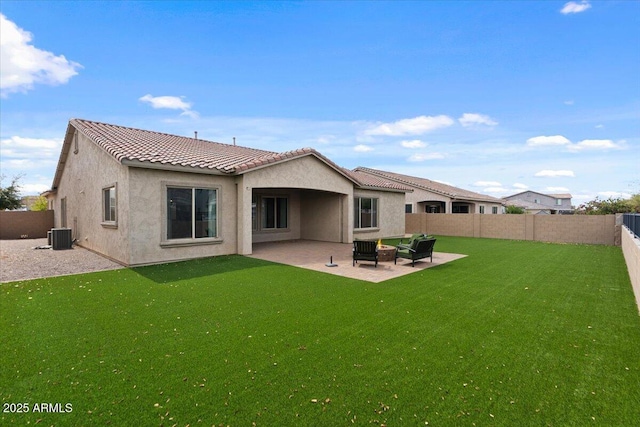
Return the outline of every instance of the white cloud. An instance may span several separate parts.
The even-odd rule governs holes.
[[[555,146],[568,145],[572,142],[565,137],[560,135],[555,135],[553,136],[539,136],[530,138],[526,141],[528,146]]]
[[[620,145],[615,143],[611,140],[606,139],[600,140],[591,140],[587,139],[579,142],[568,147],[569,150],[575,152],[585,150],[601,150],[618,149],[622,148]]]
[[[419,153],[411,156],[407,159],[407,161],[412,162],[420,162],[429,160],[433,160],[442,159],[446,156],[440,153]]]
[[[534,175],[537,177],[575,177],[575,175],[573,171],[569,170],[541,170]]]
[[[600,198],[621,198],[626,199],[631,198],[632,195],[628,193],[615,191],[603,191],[597,193]]]
[[[39,49],[29,43],[33,40],[32,34],[20,28],[13,22],[7,19],[4,14],[0,14],[0,97],[6,97],[11,93],[29,91],[36,84],[58,85],[67,83],[70,78],[78,74],[78,69],[82,67],[79,63],[67,60],[63,54],[57,56],[50,52]]]
[[[502,187],[502,185],[500,182],[492,181],[477,181],[473,183],[473,186],[482,187]]]
[[[475,125],[480,125],[495,126],[499,123],[489,117],[490,116],[474,113],[464,113],[458,120],[463,127],[467,127]]]
[[[546,191],[554,193],[568,193],[570,190],[568,188],[564,187],[546,187]]]
[[[521,190],[525,190],[529,188],[527,185],[520,183],[515,183],[514,182],[513,187]]]
[[[198,118],[198,113],[192,110],[191,111],[192,104],[183,100],[184,97],[170,96],[159,96],[155,97],[150,94],[147,94],[139,98],[140,101],[150,104],[155,109],[167,109],[182,110],[181,115],[187,116],[193,118]]]
[[[591,6],[588,1],[584,0],[579,3],[574,1],[567,2],[564,6],[560,11],[560,13],[565,14],[573,14],[583,12],[592,7]]]
[[[499,194],[507,194],[512,193],[512,191],[503,187],[498,186],[500,187],[488,187],[483,189],[484,193]]]
[[[454,120],[444,114],[437,116],[420,116],[408,119],[404,119],[394,122],[377,124],[376,126],[365,131],[365,135],[385,135],[389,136],[420,135],[441,128],[450,126],[454,124]]]
[[[369,152],[374,150],[374,148],[373,147],[362,144],[359,144],[353,148],[354,151],[359,152]]]
[[[405,141],[401,141],[401,146],[407,148],[415,149],[416,148],[423,148],[427,146],[428,145],[424,142],[420,140],[403,140]]]
[[[44,184],[23,184],[25,185],[20,185],[20,194],[28,195],[35,194],[39,194],[50,189],[51,187],[50,185]]]
[[[565,106],[566,105],[570,105],[568,106],[574,105],[574,100],[568,100],[564,101]]]

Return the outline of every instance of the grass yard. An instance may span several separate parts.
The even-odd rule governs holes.
[[[231,426],[340,426],[345,425],[524,426],[632,426],[640,420],[640,319],[620,248],[445,237],[437,240],[436,251],[468,254],[466,258],[389,281],[374,284],[238,256],[229,256],[163,265],[12,283],[0,284],[0,395],[3,406],[0,425]],[[65,413],[42,412],[44,402]],[[20,406],[29,413],[15,413]]]

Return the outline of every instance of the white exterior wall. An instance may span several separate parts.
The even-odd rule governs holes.
[[[129,177],[127,168],[122,166],[106,152],[80,133],[77,133],[78,151],[74,154],[74,144],[72,140],[66,160],[65,167],[52,202],[55,213],[55,227],[62,227],[62,217],[61,200],[66,197],[67,226],[73,229],[73,235],[78,245],[93,250],[121,263],[128,264],[130,249],[128,238],[129,213],[127,207],[129,203],[128,185]],[[116,184],[117,227],[102,225],[103,213],[102,189]]]

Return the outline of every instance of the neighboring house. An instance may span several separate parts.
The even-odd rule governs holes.
[[[308,148],[282,153],[273,152],[72,118],[69,122],[51,190],[44,192],[55,212],[55,227],[70,227],[78,244],[126,265],[137,265],[228,254],[252,254],[252,243],[298,239],[351,243],[354,238],[375,238],[405,235],[405,193],[412,191],[402,184],[357,171],[343,169],[315,150]]]
[[[572,198],[571,194],[545,194],[529,190],[502,198],[506,205],[513,205],[524,209],[526,213],[533,214],[565,214],[573,212],[572,202]]]
[[[363,167],[357,167],[355,171],[385,180],[391,181],[410,188],[412,192],[406,194],[405,213],[467,213],[490,214],[503,214],[503,204],[501,199],[473,192],[427,179]]]

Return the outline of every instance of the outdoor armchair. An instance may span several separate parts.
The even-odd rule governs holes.
[[[402,248],[405,249],[411,248],[416,240],[425,239],[429,237],[425,234],[421,233],[414,233],[416,234],[412,234],[409,240],[406,244],[402,242],[402,239],[400,242],[397,246],[398,249]]]
[[[432,255],[433,257],[433,250],[436,240],[433,238],[429,238],[425,239],[415,239],[411,247],[406,247],[406,245],[402,245],[397,247],[394,263],[398,264],[396,259],[400,258],[411,259],[412,263],[412,267],[415,266],[415,260],[417,260],[429,257],[431,262],[433,262]]]
[[[362,260],[375,262],[375,267],[377,267],[378,259],[378,251],[377,242],[373,241],[355,240],[353,243],[353,265],[354,267],[358,260]]]

